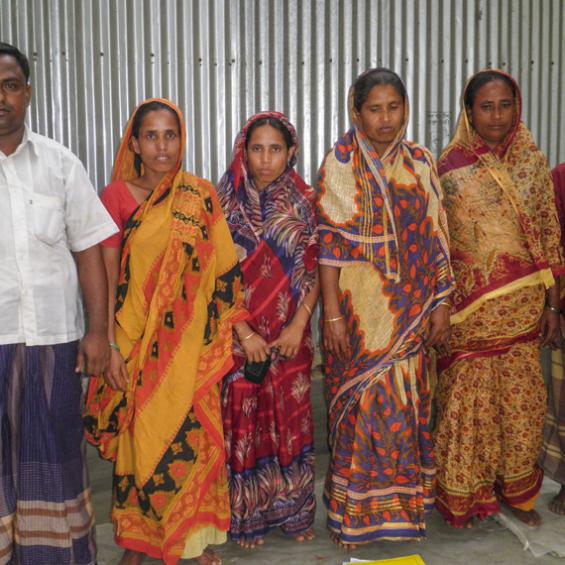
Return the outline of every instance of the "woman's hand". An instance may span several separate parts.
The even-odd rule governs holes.
[[[451,332],[450,317],[451,306],[448,304],[441,304],[430,314],[430,330],[429,335],[426,341],[426,346],[431,347],[438,346],[443,349],[448,346]]]
[[[245,353],[247,361],[252,362],[264,362],[271,353],[271,349],[269,345],[259,334],[253,332],[252,336],[245,339],[240,340],[240,343]]]
[[[123,391],[127,391],[129,378],[125,362],[121,354],[118,350],[111,348],[110,361],[104,375],[105,382],[113,389]]]
[[[555,348],[559,347],[560,321],[560,315],[558,311],[557,312],[549,308],[545,307],[540,320],[540,329],[541,347],[550,347]]]
[[[283,358],[292,359],[296,356],[301,345],[305,327],[301,324],[294,321],[284,328],[278,338],[269,344],[271,348],[278,348],[280,354]]]
[[[323,341],[326,351],[336,356],[340,361],[344,362],[350,359],[351,354],[347,331],[347,325],[344,318],[333,321],[325,321],[323,329]]]

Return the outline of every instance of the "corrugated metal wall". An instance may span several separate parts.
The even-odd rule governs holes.
[[[143,98],[162,95],[179,103],[188,121],[187,168],[217,182],[230,157],[233,140],[245,119],[258,110],[269,109],[285,111],[298,130],[303,145],[298,169],[311,181],[323,156],[341,131],[347,129],[346,95],[351,81],[366,68],[379,65],[392,67],[405,79],[411,100],[412,116],[408,137],[428,145],[436,154],[448,141],[458,113],[460,92],[466,76],[485,66],[501,67],[515,76],[521,85],[525,104],[525,120],[552,164],[565,160],[565,0],[0,0],[0,39],[17,44],[32,61],[34,96],[30,116],[33,128],[65,143],[83,159],[95,185],[101,188],[109,179],[115,150],[130,111]]]

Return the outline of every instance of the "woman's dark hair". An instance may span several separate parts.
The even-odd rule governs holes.
[[[370,92],[374,86],[388,85],[393,87],[402,98],[405,103],[407,95],[405,86],[400,77],[394,72],[386,68],[379,67],[363,72],[356,80],[354,84],[354,96],[353,103],[356,111],[360,112],[363,105],[367,100]]]
[[[30,71],[29,61],[25,55],[16,47],[10,44],[4,42],[0,42],[0,56],[5,56],[3,55],[11,56],[15,58],[23,73],[25,78],[26,84],[29,83]]]
[[[250,126],[247,132],[246,137],[246,141],[245,146],[247,150],[249,143],[251,138],[254,131],[260,127],[268,125],[279,131],[283,137],[283,138],[288,150],[293,146],[293,139],[291,133],[279,119],[271,117],[265,117],[257,120]]]
[[[143,105],[137,110],[132,123],[131,133],[132,137],[138,138],[140,128],[144,117],[151,112],[156,111],[165,110],[171,113],[176,119],[179,130],[181,129],[179,118],[176,112],[168,105],[158,101],[152,101]],[[134,155],[134,167],[138,175],[140,175],[142,162],[141,157],[137,154]]]
[[[508,86],[509,86],[513,94],[513,98],[515,101],[517,95],[515,85],[509,77],[495,71],[483,71],[476,74],[469,83],[465,91],[464,100],[465,107],[472,108],[476,95],[481,88],[488,83],[497,80],[504,82]]]

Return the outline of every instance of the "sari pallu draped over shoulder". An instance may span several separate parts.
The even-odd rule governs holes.
[[[115,462],[112,517],[118,545],[172,563],[179,559],[198,556],[208,543],[222,542],[229,524],[229,516],[218,383],[231,366],[232,324],[243,317],[240,272],[233,244],[213,187],[210,183],[180,170],[185,136],[185,129],[180,110],[168,101],[157,99],[175,112],[181,125],[182,144],[177,164],[132,215],[125,229],[116,305],[116,339],[127,365],[129,383],[127,393],[112,390],[101,378],[91,380],[84,419],[88,440],[98,447],[101,456]],[[116,159],[113,181],[135,179],[130,141],[134,113],[127,128]]]
[[[472,76],[465,87],[455,136],[440,158],[439,169],[450,229],[452,263],[457,282],[453,300],[451,353],[438,362],[439,376],[436,396],[438,409],[435,441],[438,469],[437,507],[447,521],[462,528],[474,517],[483,518],[499,511],[499,500],[514,508],[527,512],[533,509],[544,475],[537,465],[546,408],[546,392],[540,367],[539,326],[544,307],[546,291],[564,271],[559,229],[550,174],[546,161],[521,118],[521,100],[518,84],[503,71],[489,70],[512,81],[516,95],[514,122],[505,140],[492,150],[482,139],[470,121],[464,101]]]
[[[520,288],[541,284],[548,288],[554,285],[555,277],[564,273],[559,229],[550,173],[545,157],[537,147],[530,132],[521,120],[522,105],[519,87],[511,76],[495,70],[513,82],[517,98],[515,124],[504,142],[492,151],[481,138],[471,124],[463,103],[455,136],[441,156],[438,166],[450,223],[452,265],[457,274],[457,287],[454,297],[453,323],[462,321],[489,300]]]
[[[245,305],[249,313],[248,325],[268,343],[278,338],[316,283],[318,242],[314,211],[314,192],[294,170],[298,142],[294,128],[282,113],[263,112],[251,117],[235,140],[232,162],[216,188],[241,262],[245,291]],[[312,348],[308,326],[295,358],[285,359],[274,351],[268,374],[260,385],[252,384],[243,377],[245,354],[238,340],[234,342],[234,365],[224,383],[222,397],[232,516],[230,534],[233,539],[253,541],[264,536],[272,527],[280,527],[288,535],[300,535],[312,527],[315,513],[313,432],[310,396]],[[250,127],[262,118],[275,118],[290,132],[294,152],[286,169],[277,179],[259,191],[255,186],[247,161],[246,141]]]
[[[381,539],[421,538],[424,534],[424,505],[429,508],[433,501],[433,458],[427,425],[430,401],[423,346],[431,311],[451,294],[454,284],[449,262],[447,229],[438,179],[432,157],[426,148],[403,139],[408,121],[408,103],[406,99],[403,127],[385,153],[379,157],[357,122],[352,89],[350,99],[353,127],[340,138],[326,157],[320,170],[318,212],[320,239],[320,264],[339,268],[340,307],[347,324],[352,359],[344,362],[327,353],[324,360],[327,400],[329,407],[329,433],[332,456],[324,494],[328,510],[328,526],[343,542],[355,544]]]

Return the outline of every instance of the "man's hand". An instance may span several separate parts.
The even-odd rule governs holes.
[[[90,376],[97,376],[101,375],[106,371],[110,357],[110,347],[106,333],[88,332],[84,337],[80,343],[76,366],[76,373],[84,373]]]

